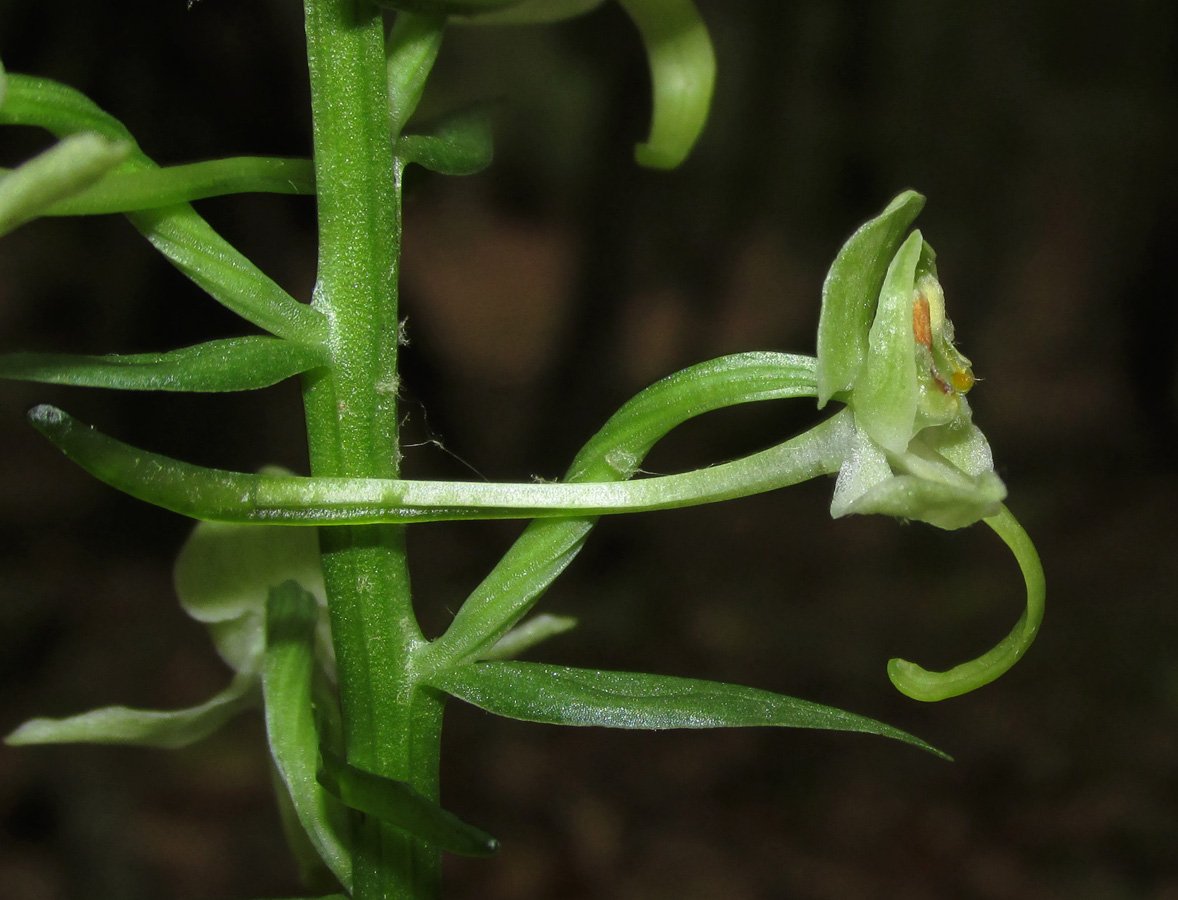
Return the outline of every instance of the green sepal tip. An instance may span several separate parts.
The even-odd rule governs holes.
[[[424,841],[438,849],[463,856],[486,857],[498,852],[499,843],[494,837],[463,821],[428,798],[406,782],[381,776],[350,765],[324,746],[321,750],[322,765],[318,774],[319,782],[347,806],[373,816]]]
[[[824,281],[817,342],[817,359],[818,407],[822,408],[833,397],[851,390],[867,357],[870,330],[888,269],[909,228],[925,204],[925,198],[914,191],[905,191],[896,197],[880,214],[857,229],[841,248]]]

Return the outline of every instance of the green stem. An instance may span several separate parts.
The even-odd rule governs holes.
[[[324,372],[307,376],[303,384],[311,462],[314,473],[338,476],[397,477],[400,459],[397,424],[397,281],[400,247],[400,173],[392,155],[392,120],[388,100],[383,24],[378,8],[360,0],[304,0],[311,89],[320,250],[314,306],[328,317],[330,365]],[[335,647],[348,763],[372,773],[405,781],[436,800],[442,696],[414,686],[409,675],[411,653],[424,642],[412,610],[403,525],[380,525],[321,530],[321,545]],[[437,851],[358,813],[353,822],[353,897],[426,899],[438,895],[440,863]]]

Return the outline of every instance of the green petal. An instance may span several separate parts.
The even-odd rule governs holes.
[[[992,451],[988,442],[981,430],[971,423],[967,425],[958,424],[947,427],[933,427],[924,429],[917,437],[917,447],[923,445],[943,457],[955,467],[970,476],[978,476],[994,470]]]
[[[209,625],[210,634],[222,658],[236,669],[254,666],[264,647],[264,610],[270,586],[294,579],[319,598],[326,597],[315,531],[266,525],[199,522],[179,554],[174,569],[175,588],[183,608],[193,618]],[[318,627],[320,659],[331,659],[329,628],[324,614]]]
[[[637,146],[634,158],[641,166],[672,170],[684,161],[701,134],[709,114],[716,73],[716,62],[710,36],[693,0],[619,0],[641,34],[647,52],[653,90],[651,131],[646,142]]]
[[[653,730],[767,726],[862,732],[897,739],[944,756],[928,744],[900,730],[874,720],[831,707],[762,690],[723,683],[658,675],[594,670],[520,662],[480,662],[460,666],[430,677],[429,684],[493,714],[526,721],[551,724]]]
[[[885,452],[863,430],[854,428],[854,417],[851,410],[846,409],[837,414],[851,433],[845,460],[840,468],[831,504],[831,516],[836,519],[855,512],[854,504],[873,488],[896,476]]]
[[[238,713],[256,704],[258,679],[257,673],[243,672],[235,676],[229,687],[203,704],[185,709],[170,711],[154,711],[115,706],[98,709],[63,719],[38,718],[27,721],[4,739],[10,746],[62,743],[123,744],[170,749],[184,747],[209,735]]]
[[[131,144],[109,140],[97,134],[86,132],[66,137],[49,149],[13,170],[0,175],[0,235],[5,234],[22,224],[43,214],[57,203],[85,190],[129,157],[133,148]]]
[[[294,579],[317,597],[324,597],[323,577],[320,566],[317,536],[313,530],[267,525],[202,522],[197,525],[178,556],[174,569],[175,587],[182,606],[196,620],[207,623],[231,620],[247,612],[263,610],[271,586]],[[285,470],[268,469],[276,474]]]
[[[875,442],[893,453],[903,453],[913,437],[919,398],[913,318],[913,304],[916,267],[922,252],[923,240],[919,231],[914,231],[900,247],[887,270],[875,317],[869,333],[867,356],[850,401],[855,413],[857,426],[865,430]]]
[[[842,514],[881,514],[911,520],[922,521],[943,529],[950,530],[966,527],[985,517],[995,514],[1006,494],[1005,486],[995,473],[989,472],[975,479],[958,484],[939,483],[911,475],[896,475],[874,486],[848,505]]]
[[[880,514],[925,522],[944,529],[958,529],[997,513],[1006,493],[1005,486],[993,470],[988,445],[978,429],[972,425],[967,428],[945,426],[925,428],[902,454],[890,454],[877,445],[863,429],[856,429],[837,480],[831,511],[833,518],[854,514]],[[845,411],[839,415],[847,417],[851,411]]]
[[[888,268],[902,242],[903,237],[925,204],[925,198],[916,192],[906,191],[898,196],[877,216],[860,227],[841,248],[825,279],[817,342],[817,376],[819,409],[834,396],[851,390],[867,357],[868,337]]]

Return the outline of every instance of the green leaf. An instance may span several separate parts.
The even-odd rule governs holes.
[[[578,624],[577,618],[572,617],[541,614],[514,628],[493,644],[489,650],[482,654],[480,660],[501,660],[513,658],[542,642],[571,630]]]
[[[377,775],[350,765],[323,747],[322,754],[323,765],[319,774],[320,782],[347,806],[373,816],[422,840],[436,848],[460,855],[482,857],[493,855],[498,849],[499,841],[477,828],[467,824],[419,792],[406,782]]]
[[[647,141],[636,148],[636,161],[643,166],[661,169],[673,169],[683,162],[697,141],[706,123],[710,108],[716,73],[715,55],[707,29],[693,0],[619,0],[638,28],[647,52],[653,90],[651,131]]]
[[[212,341],[191,347],[162,353],[93,356],[62,354],[21,353],[0,355],[0,378],[111,389],[155,391],[221,392],[261,389],[324,364],[327,356],[322,348],[266,336],[249,336]]]
[[[53,80],[11,73],[8,77],[8,93],[0,110],[0,124],[33,125],[44,128],[59,137],[85,132],[95,132],[112,141],[129,141],[138,151],[138,146],[131,134],[119,120],[104,111],[79,91]]]
[[[346,834],[346,814],[340,805],[317,781],[320,743],[313,706],[314,683],[317,676],[314,643],[319,616],[319,605],[316,597],[292,580],[270,590],[266,608],[266,645],[262,667],[262,681],[267,733],[271,754],[303,828],[319,855],[346,889],[351,890],[351,854],[340,834]],[[331,702],[321,694],[319,702]]]
[[[305,890],[317,892],[340,888],[338,880],[324,862],[302,826],[288,791],[272,760],[269,767],[270,778],[282,830],[288,848],[297,867],[299,881]]]
[[[186,203],[127,213],[128,219],[168,261],[220,304],[260,328],[278,337],[312,343],[325,338],[327,330],[325,316],[318,310],[296,300],[222,237]]]
[[[658,675],[583,669],[524,662],[476,662],[431,675],[428,684],[495,715],[547,724],[653,730],[767,726],[862,732],[901,740],[944,757],[941,752],[905,732],[882,723],[827,706],[758,689],[715,682]]]
[[[317,310],[294,299],[210,227],[187,203],[128,213],[128,218],[168,260],[221,304],[253,324],[281,338],[299,339],[312,343],[326,336],[326,318]],[[10,74],[8,95],[0,113],[0,123],[42,126],[59,137],[90,131],[113,141],[129,141],[134,147],[131,158],[124,162],[119,174],[154,169],[157,165],[139,150],[124,125],[77,91],[54,81]]]
[[[39,405],[28,413],[30,422],[72,459],[97,478],[142,500],[154,495],[165,502],[157,504],[194,518],[217,518],[232,521],[229,517],[201,516],[200,511],[209,508],[236,508],[243,514],[238,518],[249,522],[259,476],[242,473],[219,472],[143,452],[108,437],[51,406]]]
[[[209,735],[238,713],[255,705],[257,698],[257,674],[249,671],[238,673],[228,687],[205,703],[186,709],[167,711],[155,711],[116,706],[101,708],[63,719],[35,718],[26,722],[4,739],[11,746],[68,743],[121,744],[170,749],[187,746]]]
[[[111,141],[98,134],[83,132],[65,138],[49,149],[13,170],[0,170],[0,235],[5,234],[22,224],[43,214],[61,200],[83,191],[125,160],[133,148],[125,142]]]
[[[54,204],[39,214],[53,216],[110,214],[152,208],[229,194],[253,192],[314,195],[315,187],[313,166],[309,160],[259,157],[240,157],[140,170],[136,172],[106,174],[86,189]],[[10,171],[0,168],[0,177]]]
[[[474,174],[488,167],[494,158],[489,111],[484,104],[452,115],[445,119],[431,133],[404,135],[397,140],[394,153],[406,164],[415,163],[440,174],[456,176]]]
[[[728,356],[696,365],[670,375],[639,393],[614,414],[578,453],[563,479],[568,483],[621,481],[632,477],[653,445],[681,423],[707,412],[739,404],[765,400],[815,396],[814,359],[778,353],[756,352]],[[432,663],[444,667],[477,659],[525,615],[577,555],[596,521],[595,517],[533,521],[458,611],[448,631],[423,651]]]
[[[817,359],[818,404],[821,409],[833,396],[851,390],[867,357],[870,330],[887,270],[907,231],[923,207],[926,198],[913,191],[905,191],[896,197],[879,215],[859,228],[841,248],[824,281],[817,344]]]

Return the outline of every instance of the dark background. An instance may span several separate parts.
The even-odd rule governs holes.
[[[716,42],[721,71],[712,123],[692,158],[674,175],[635,169],[630,152],[646,127],[648,84],[640,43],[617,5],[555,28],[453,31],[423,112],[485,98],[496,100],[497,164],[467,180],[415,176],[407,203],[403,303],[412,342],[404,358],[412,476],[552,479],[611,410],[654,379],[699,360],[753,348],[812,352],[821,280],[842,239],[904,187],[929,195],[919,226],[936,249],[960,344],[982,379],[970,399],[1010,490],[1009,504],[1038,542],[1049,580],[1048,614],[1039,641],[1012,673],[977,693],[937,705],[914,704],[890,688],[883,666],[895,654],[943,668],[987,649],[1014,623],[1021,605],[1019,573],[987,529],[948,533],[880,518],[829,520],[829,480],[722,506],[607,520],[540,609],[580,616],[582,628],[533,652],[532,659],[732,680],[841,706],[908,728],[957,756],[953,765],[880,738],[775,731],[637,734],[524,725],[453,705],[444,764],[445,803],[504,841],[496,860],[452,863],[448,898],[803,898],[1178,899],[1178,675],[1175,532],[1175,164],[1178,5],[1161,0],[1119,3],[699,0]],[[23,423],[29,405],[50,400],[127,441],[209,465],[248,470],[275,461],[305,471],[298,392],[293,382],[261,393],[215,397],[102,393],[14,383],[0,386],[0,728],[117,702],[160,709],[199,703],[228,681],[202,630],[176,607],[168,568],[189,524],[115,494],[82,475]],[[269,795],[261,727],[256,715],[183,752],[75,747],[0,750],[0,896],[7,898],[240,898],[298,893]],[[304,155],[310,151],[300,14],[295,0],[165,0],[152,4],[0,1],[0,53],[9,69],[54,77],[78,87],[125,121],[154,159],[168,164],[232,154]],[[237,322],[162,263],[121,219],[33,222],[0,242],[0,349],[141,352],[242,332]],[[200,211],[299,298],[308,298],[314,273],[313,202],[304,198],[250,197],[201,202]],[[518,525],[431,525],[412,532],[413,565],[424,619],[436,629],[512,538]],[[672,436],[647,467],[665,473],[763,448],[814,420],[806,401],[712,415]],[[12,165],[46,143],[43,134],[8,127],[0,138],[0,164]]]

